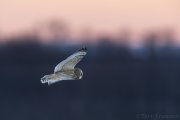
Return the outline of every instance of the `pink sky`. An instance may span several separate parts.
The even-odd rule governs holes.
[[[90,27],[95,30],[114,31],[127,26],[135,31],[142,31],[150,29],[162,28],[167,27],[171,27],[175,29],[179,32],[180,30],[180,0],[0,0],[0,29],[1,33],[9,34],[13,32],[17,32],[25,29],[30,28],[34,25],[55,18],[62,18],[65,20],[67,20],[71,27],[76,28],[74,29],[79,29],[85,26]]]

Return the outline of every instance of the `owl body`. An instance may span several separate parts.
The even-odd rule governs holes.
[[[64,80],[77,80],[82,79],[83,73],[81,69],[79,68],[75,68],[76,64],[80,62],[83,57],[87,54],[86,48],[83,48],[81,49],[77,52],[73,54],[63,61],[61,62],[55,67],[54,72],[54,73],[49,75],[45,75],[45,76],[41,78],[41,83],[48,83],[48,85],[50,85],[57,82]]]
[[[48,83],[49,85],[63,80],[78,80],[82,78],[83,74],[82,70],[80,68],[76,68],[72,70],[63,71],[59,71],[53,74],[47,75],[44,76],[41,80],[42,83]]]

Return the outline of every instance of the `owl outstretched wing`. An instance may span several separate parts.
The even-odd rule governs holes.
[[[74,69],[74,67],[75,67],[77,63],[79,63],[82,59],[87,53],[87,49],[85,48],[81,48],[81,49],[70,56],[61,62],[55,67],[54,72],[54,73],[64,70]]]

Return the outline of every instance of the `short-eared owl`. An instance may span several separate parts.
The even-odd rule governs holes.
[[[57,82],[64,80],[77,80],[82,79],[83,73],[81,69],[79,68],[74,68],[78,62],[80,62],[82,59],[87,53],[87,49],[85,48],[81,48],[81,49],[70,56],[66,59],[61,62],[55,67],[54,72],[54,73],[49,75],[45,75],[45,76],[41,78],[41,83],[48,83],[48,85],[50,85]]]

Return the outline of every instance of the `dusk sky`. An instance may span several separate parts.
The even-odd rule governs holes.
[[[180,0],[0,0],[0,29],[1,33],[5,33],[8,34],[30,28],[39,23],[56,18],[61,18],[67,21],[70,27],[77,29],[84,28],[82,27],[87,26],[95,30],[103,30],[108,31],[117,30],[124,27],[128,27],[136,31],[142,31],[150,29],[162,28],[167,27],[171,27],[179,32],[180,28]]]

